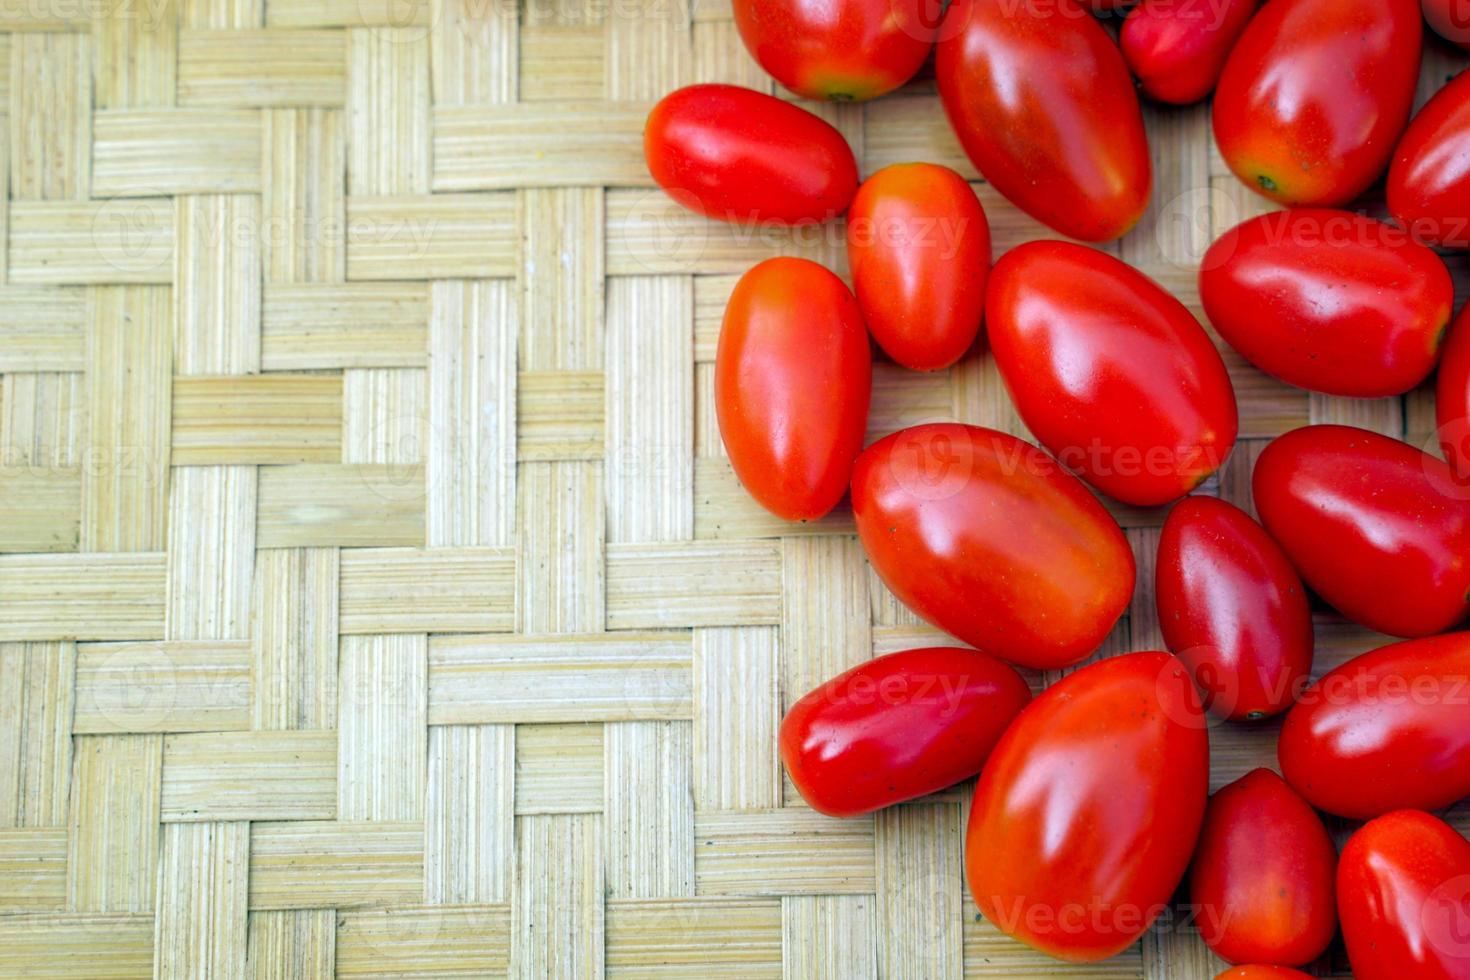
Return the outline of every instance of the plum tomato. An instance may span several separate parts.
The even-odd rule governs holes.
[[[938,370],[955,362],[970,348],[980,328],[991,249],[989,227],[983,207],[966,181],[952,170],[932,163],[895,164],[878,171],[859,187],[847,219],[847,247],[854,288],[867,325],[878,345],[899,364],[915,370]]]
[[[871,386],[871,351],[856,300],[839,277],[814,262],[798,258],[773,258],[756,265],[738,280],[726,308],[717,350],[714,385],[718,428],[736,474],[747,491],[769,511],[788,520],[812,520],[829,512],[843,496],[865,433]]]
[[[1290,967],[1265,964],[1250,964],[1233,967],[1217,975],[1215,980],[1315,980],[1311,975]]]
[[[1080,662],[1100,645],[1131,601],[1135,576],[1134,557],[1119,526],[1087,488],[1036,447],[999,431],[952,423],[934,423],[895,432],[864,449],[853,470],[852,503],[858,534],[874,569],[896,596],[917,614],[969,644],[1010,662],[1042,670]]]
[[[1258,0],[1147,0],[1142,0],[1126,17],[1120,35],[1120,47],[1128,65],[1146,94],[1163,102],[1182,105],[1200,101],[1214,89],[1230,51],[1257,8]]]
[[[650,175],[677,203],[708,217],[735,223],[789,225],[829,220],[846,211],[858,184],[858,172],[852,150],[837,129],[803,108],[762,93],[732,85],[702,84],[681,88],[664,97],[650,112],[644,129],[644,152]]]
[[[1183,665],[1167,653],[1145,652],[1116,656],[1080,668],[1042,692],[1018,716],[994,748],[977,782],[967,833],[966,870],[971,893],[984,916],[1001,931],[1053,957],[1090,963],[1110,957],[1135,942],[1168,904],[1184,874],[1200,828],[1207,797],[1209,758],[1208,733],[1197,695]]]
[[[1399,142],[1387,178],[1386,193],[1389,212],[1416,240],[1431,245],[1460,249],[1470,248],[1470,72],[1463,72],[1434,94],[1412,119]],[[1470,15],[1470,4],[1465,4],[1466,15]]]
[[[934,647],[909,650],[875,658],[833,678],[795,702],[781,724],[779,743],[781,758],[798,792],[818,812],[839,817],[855,816],[942,789],[977,774],[1010,720],[1032,699],[1028,685],[1012,667],[983,653],[959,648]]]

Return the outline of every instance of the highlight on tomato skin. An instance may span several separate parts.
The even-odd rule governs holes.
[[[1162,102],[1185,105],[1203,100],[1215,87],[1230,51],[1258,7],[1259,0],[1224,0],[1223,4],[1188,3],[1177,0],[1142,0],[1128,12],[1119,37],[1120,50],[1144,93]]]
[[[679,204],[713,219],[746,224],[794,225],[832,220],[846,210],[858,185],[857,165],[850,146],[834,127],[803,108],[754,90],[724,84],[697,84],[669,92],[650,112],[644,129],[644,154],[652,178]]]
[[[714,391],[718,427],[733,468],[742,485],[765,509],[789,521],[811,521],[828,513],[844,495],[865,434],[871,389],[871,350],[857,302],[842,280],[822,266],[802,258],[773,258],[757,264],[738,281],[727,304],[716,353]]]
[[[863,663],[813,689],[793,704],[781,724],[779,740],[781,759],[797,790],[812,808],[830,816],[853,817],[946,788],[976,774],[1012,718],[1032,699],[1028,685],[1011,666],[974,650],[932,646],[889,654]]]

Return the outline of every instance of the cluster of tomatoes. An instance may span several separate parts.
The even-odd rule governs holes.
[[[816,262],[784,257],[756,264],[736,284],[725,312],[714,375],[719,427],[736,475],[761,505],[789,521],[821,518],[849,493],[859,537],[876,572],[907,607],[974,648],[924,648],[872,659],[797,700],[782,724],[780,752],[795,786],[817,811],[859,815],[978,776],[965,844],[968,888],[983,914],[1001,930],[1059,959],[1094,962],[1124,950],[1165,910],[1186,874],[1201,935],[1242,977],[1299,976],[1341,929],[1353,968],[1363,980],[1470,977],[1470,843],[1432,812],[1470,795],[1470,632],[1451,632],[1470,612],[1470,319],[1449,330],[1454,290],[1436,247],[1470,247],[1470,72],[1449,83],[1411,120],[1425,18],[1451,39],[1470,40],[1450,1],[1305,0],[1139,0],[1113,39],[1097,14],[1123,14],[1127,0],[955,0],[935,23],[922,0],[734,0],[738,27],[753,56],[785,87],[808,98],[868,100],[904,84],[934,51],[938,88],[951,125],[987,182],[1026,212],[1074,240],[1111,241],[1135,225],[1151,198],[1150,158],[1135,85],[1162,102],[1213,99],[1215,141],[1238,178],[1291,209],[1251,219],[1213,243],[1198,274],[1202,307],[1222,338],[1263,371],[1305,389],[1360,398],[1403,394],[1439,367],[1437,398],[1443,458],[1368,430],[1312,424],[1275,439],[1255,461],[1252,489],[1260,521],[1221,499],[1187,495],[1226,461],[1238,434],[1235,392],[1216,346],[1176,297],[1113,255],[1070,241],[1028,242],[994,263],[985,211],[962,176],[931,163],[890,166],[863,180],[840,132],[794,103],[733,86],[697,85],[667,95],[648,118],[644,147],[652,176],[679,202],[714,219],[787,225],[844,217],[853,289]],[[871,384],[871,340],[899,365],[941,370],[973,347],[983,322],[994,363],[1037,446],[998,431],[956,423],[913,426],[863,447]],[[1154,590],[1166,651],[1122,654],[1076,669],[1035,697],[1013,665],[1057,671],[1095,653],[1134,597],[1135,560],[1123,533],[1094,491],[1136,507],[1172,504],[1159,539]],[[1262,768],[1208,796],[1209,716],[1246,723],[1283,713],[1278,774]],[[1314,638],[1307,588],[1352,621],[1405,640],[1363,654],[1311,682]],[[1342,209],[1386,173],[1390,223]],[[1339,855],[1317,811],[1364,822]]]

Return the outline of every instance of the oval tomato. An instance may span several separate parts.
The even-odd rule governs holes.
[[[815,4],[809,0],[735,0],[732,11],[740,36],[756,61],[784,87],[806,98],[848,101],[867,101],[899,87],[916,73],[930,53],[937,30],[922,0],[842,0]]]
[[[1345,845],[1338,868],[1337,896],[1349,960],[1357,980],[1462,980],[1470,976],[1470,934],[1465,927],[1470,901],[1470,843],[1443,820],[1416,810],[1401,810],[1379,817],[1358,830]]]
[[[1461,0],[1422,0],[1422,7],[1424,18],[1439,35],[1465,49],[1470,51],[1470,8]]]
[[[1252,964],[1234,967],[1219,974],[1214,980],[1313,980],[1312,976],[1294,968],[1272,965]]]
[[[1150,201],[1151,163],[1138,100],[1130,75],[1114,42],[1077,0],[1018,5],[1010,0],[956,0],[947,10],[936,50],[936,75],[943,106],[968,156],[1002,195],[1032,216],[1070,237],[1093,241],[1116,239],[1135,225]]]
[[[847,218],[847,244],[853,283],[867,326],[881,348],[899,364],[917,370],[939,370],[955,362],[968,350],[980,328],[991,252],[990,232],[984,209],[966,181],[950,169],[929,163],[889,165],[860,185]]]
[[[1399,142],[1388,175],[1386,190],[1389,212],[1417,240],[1430,244],[1461,249],[1470,248],[1470,72],[1463,72],[1435,94],[1414,117]]]
[[[985,654],[965,649],[936,647],[904,651],[872,659],[826,682],[794,703],[781,724],[779,743],[781,758],[797,790],[813,809],[835,817],[855,816],[945,788],[977,774],[1010,720],[1032,699],[1029,687],[1013,668]]]
[[[1163,526],[1157,552],[1155,592],[1160,628],[1166,644],[1188,667],[1203,695],[1207,709],[1231,720],[1256,720],[1285,710],[1307,682],[1313,656],[1314,636],[1307,594],[1296,572],[1275,542],[1247,513],[1226,502],[1212,497],[1196,496],[1183,500],[1170,511]]]
[[[1369,398],[1401,394],[1419,384],[1432,370],[1452,312],[1453,284],[1444,262],[1428,248],[1411,240],[1403,231],[1363,215],[1322,209],[1276,211],[1249,220],[1222,235],[1206,253],[1199,274],[1200,297],[1206,313],[1221,337],[1258,368],[1293,385],[1334,395]]]
[[[1233,446],[1238,429],[1234,391],[1219,352],[1186,307],[1147,276],[1111,255],[1081,245],[1039,240],[1010,249],[993,267],[984,315],[993,356],[1021,417],[1041,444],[1099,490],[1127,504],[1158,505],[1183,496],[1219,468]]]
[[[1229,53],[1256,9],[1258,0],[1225,0],[1222,4],[1201,0],[1143,0],[1126,16],[1119,39],[1124,58],[1145,93],[1161,101],[1182,105],[1200,101],[1214,89]]]
[[[1387,645],[1349,660],[1310,686],[1286,717],[1277,747],[1282,772],[1295,789],[1319,809],[1362,820],[1404,807],[1437,809],[1470,795],[1470,637],[1470,633],[1460,632]]]
[[[756,265],[739,279],[728,302],[720,334],[715,367],[715,398],[719,429],[733,467],[744,488],[769,511],[789,520],[812,520],[825,514],[841,499],[865,433],[871,386],[871,352],[856,301],[843,282],[824,267],[803,258],[774,258]]]
[[[977,648],[1014,663],[1045,670],[1078,662],[1099,647],[1132,598],[1135,562],[1122,531],[1094,496],[1042,451],[1008,434],[967,425],[938,423],[901,430],[864,449],[853,471],[852,501],[858,534],[874,569],[898,598],[922,617]]]
[[[1200,827],[1207,794],[1209,751],[1206,726],[1183,665],[1166,653],[1148,652],[1115,656],[1077,670],[1041,693],[1015,720],[994,749],[977,783],[967,832],[966,867],[970,889],[982,913],[999,929],[1051,956],[1087,963],[1111,957],[1134,942],[1165,907],[1183,876]]]
[[[1446,458],[1460,480],[1470,479],[1470,303],[1457,316],[1445,345],[1436,380],[1435,403],[1439,442]]]
[[[663,98],[649,114],[644,131],[644,153],[651,177],[678,203],[710,218],[741,223],[793,224],[831,219],[845,211],[858,185],[857,165],[849,145],[834,127],[798,106],[752,90],[729,85],[703,84],[678,89]]]
[[[1341,205],[1357,197],[1381,175],[1412,109],[1420,65],[1422,26],[1417,0],[1376,0],[1372,3],[1337,0],[1270,0],[1249,23],[1226,61],[1213,101],[1213,129],[1220,152],[1236,176],[1253,189],[1286,205]]]
[[[1274,440],[1261,452],[1253,476],[1253,496],[1263,524],[1289,557],[1307,585],[1343,615],[1374,630],[1397,636],[1420,636],[1440,632],[1460,622],[1470,610],[1470,561],[1470,499],[1456,489],[1447,464],[1397,440],[1358,428],[1338,425],[1315,425],[1296,429]]]
[[[1190,875],[1191,905],[1199,911],[1202,940],[1218,955],[1230,963],[1258,962],[1299,965],[1315,960],[1331,942],[1336,928],[1334,889],[1336,849],[1319,816],[1275,772],[1260,767],[1215,792],[1207,807]]]

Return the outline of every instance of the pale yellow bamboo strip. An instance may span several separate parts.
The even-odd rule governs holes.
[[[1151,202],[1136,228],[1121,241],[1121,258],[1141,268],[1157,264],[1171,265],[1193,278],[1205,251],[1214,239],[1210,235],[1209,108],[1203,104],[1185,109],[1148,103],[1144,111],[1150,139],[1153,174]]]
[[[91,195],[92,125],[92,45],[87,34],[39,33],[14,35],[11,40],[9,120],[10,172],[10,197],[16,200],[85,200]]]
[[[7,374],[0,386],[0,455],[7,466],[62,470],[77,467],[81,460],[81,444],[85,427],[85,412],[82,394],[84,378],[80,373]]]
[[[0,592],[7,600],[0,604],[0,640],[95,639],[158,639],[163,636],[165,604],[165,565],[163,552],[144,553],[27,555],[0,555]]]
[[[540,23],[533,17],[522,24],[520,32],[520,77],[519,96],[521,104],[552,108],[570,102],[592,103],[605,97],[605,27],[599,23]]]
[[[1160,532],[1160,527],[1128,528],[1126,535],[1135,558],[1136,570],[1134,596],[1126,614],[1129,621],[1132,650],[1164,650],[1165,646],[1159,623],[1159,613],[1155,596],[1156,566]]]
[[[92,40],[95,47],[95,106],[100,109],[123,107],[170,106],[174,103],[176,85],[179,5],[177,0],[165,0],[138,8],[116,6],[102,9],[92,24]]]
[[[695,805],[702,810],[770,809],[781,805],[781,781],[776,749],[776,735],[780,714],[778,630],[768,627],[695,629],[694,633],[694,713],[693,752]]]
[[[541,103],[524,101],[499,105],[436,106],[433,112],[434,191],[452,191],[601,186],[650,187],[651,181],[642,154],[641,131],[650,105],[646,103],[609,104],[591,101]],[[588,67],[601,83],[602,67],[600,63]],[[590,40],[600,53],[602,42],[600,30]],[[557,49],[565,50],[566,38],[557,38]]]
[[[1144,980],[1146,975],[1140,944],[1135,944],[1116,956],[1102,962],[1090,964],[1070,964],[1044,956],[1001,932],[990,922],[974,912],[973,904],[967,896],[963,922],[964,944],[964,976],[973,980],[992,977],[996,980],[1108,980]]]
[[[517,7],[507,3],[481,3],[476,0],[433,0],[431,18],[436,27],[430,34],[433,99],[435,106],[466,105],[515,102],[518,90],[519,62]]]
[[[593,723],[568,723],[564,724],[524,724],[516,726],[515,749],[515,814],[597,813],[603,811],[605,771],[604,725]]]
[[[155,933],[155,978],[227,977],[240,975],[246,958],[249,824],[243,822],[166,825],[163,829]]]
[[[955,397],[951,371],[940,371],[917,374],[890,362],[878,361],[873,366],[870,407],[865,441],[872,442],[900,429],[927,422],[952,420]]]
[[[790,895],[871,893],[875,886],[874,826],[871,816],[842,820],[823,816],[802,806],[769,810],[732,812],[696,811],[695,841],[696,892],[701,895]]]
[[[260,27],[264,19],[264,0],[180,0],[180,29],[248,30]]]
[[[430,904],[459,905],[508,901],[513,877],[515,781],[515,725],[450,725],[429,728],[427,785],[425,808],[425,867],[424,900]]]
[[[1214,977],[1229,969],[1231,964],[1215,955],[1200,939],[1200,929],[1204,923],[1191,923],[1173,909],[1168,909],[1144,936],[1139,945],[1143,964],[1143,975],[1152,980],[1183,980],[1195,977]]]
[[[149,914],[79,914],[69,912],[8,916],[5,929],[0,929],[0,974],[33,978],[87,978],[91,980],[146,980],[152,976],[154,918]]]
[[[336,462],[342,459],[342,377],[334,375],[263,374],[232,377],[175,377],[173,385],[172,461],[176,467],[231,463],[257,463]]]
[[[59,827],[65,825],[72,764],[71,718],[73,710],[76,651],[72,643],[0,643],[0,828]]]
[[[607,532],[610,543],[686,540],[694,536],[693,489],[693,371],[691,353],[694,292],[691,277],[616,278],[608,282],[606,356],[606,430]]]
[[[422,37],[430,23],[430,5],[415,0],[278,0],[268,5],[267,22],[273,28],[358,27],[399,28],[407,38]]]
[[[962,894],[963,836],[960,807],[951,803],[919,803],[914,805],[888,808],[875,815],[876,834],[878,955],[881,976],[922,980],[959,980],[962,973],[962,920],[967,912]]]
[[[85,338],[86,306],[85,293],[82,289],[15,286],[0,287],[0,373],[27,372],[64,372],[81,371],[85,364]]]
[[[1029,441],[1034,441],[1017,413],[993,359],[984,353],[984,340],[979,340],[976,346],[955,365],[951,372],[954,395],[952,414],[956,420],[1006,432]]]
[[[0,914],[57,910],[64,909],[66,901],[67,830],[63,827],[0,829]]]
[[[178,36],[178,97],[180,104],[215,107],[318,106],[341,107],[346,97],[346,41],[341,31],[269,30],[252,31],[236,30],[229,31],[184,29]]]
[[[300,821],[258,822],[251,824],[249,905],[251,909],[295,909],[373,907],[418,903],[423,889],[423,823]]]
[[[605,726],[604,799],[606,884],[609,897],[641,898],[694,896],[694,862],[693,731],[690,721],[613,722]]]
[[[715,360],[719,336],[727,303],[740,276],[736,275],[718,275],[696,275],[692,277],[694,310],[694,359],[697,364],[711,363]]]
[[[257,546],[264,548],[326,546],[422,546],[424,538],[424,491],[422,467],[379,464],[303,464],[262,468],[259,475]]]
[[[170,506],[167,553],[168,583],[166,634],[169,639],[241,639],[248,638],[255,544],[256,468],[249,466],[182,466],[171,469]]]
[[[431,284],[429,302],[428,428],[426,458],[428,488],[427,539],[430,547],[493,545],[507,546],[513,543],[515,520],[516,374],[517,310],[513,285],[503,280],[443,281]]]
[[[335,948],[336,912],[330,908],[286,911],[251,911],[248,916],[248,948],[245,973],[254,980],[332,980],[335,974]]]
[[[749,53],[739,38],[727,0],[720,0],[725,3],[724,19],[709,20],[703,16],[711,6],[715,5],[715,0],[690,0],[694,21],[692,28],[692,77],[695,82],[733,84],[771,94],[774,83]]]
[[[600,371],[539,371],[519,374],[516,385],[517,458],[522,461],[534,461],[602,459],[604,450],[605,405],[604,374]]]
[[[170,385],[172,356],[170,290],[156,286],[100,287],[89,290],[87,331],[89,431],[88,465],[83,469],[81,547],[85,552],[154,551],[165,545],[169,480]]]
[[[651,102],[691,81],[693,56],[688,0],[638,0],[615,8],[606,21],[604,62],[605,76],[604,86],[605,98],[611,101]]]
[[[338,738],[332,731],[212,732],[170,735],[164,740],[161,805],[161,818],[167,822],[331,819],[337,815],[338,769]]]
[[[348,144],[348,193],[359,195],[421,194],[430,191],[431,163],[429,44],[426,32],[413,28],[354,27],[347,30],[347,128],[352,137]]]
[[[515,620],[515,552],[509,548],[461,548],[457,549],[349,549],[341,557],[340,629],[343,634],[426,632],[511,632]]]
[[[607,563],[607,621],[609,630],[677,627],[767,625],[781,623],[781,548],[778,541],[735,541],[670,544],[631,544],[609,545]]]
[[[490,278],[514,276],[516,268],[515,207],[512,194],[495,193],[470,195],[441,194],[417,196],[373,197],[354,196],[347,199],[346,275],[349,280],[407,280],[453,278]]]
[[[517,885],[512,904],[511,976],[524,977],[559,976],[595,978],[603,975],[604,948],[603,921],[604,886],[601,817],[595,814],[545,815],[527,816],[516,821],[517,847]]]
[[[94,115],[93,188],[97,197],[155,197],[167,194],[210,193],[252,193],[261,190],[261,143],[260,112],[250,110],[169,108],[100,110]]]
[[[595,632],[604,628],[605,582],[602,469],[596,462],[528,462],[520,465],[517,480],[518,547],[517,630],[524,633]]]
[[[783,709],[821,682],[870,658],[872,648],[871,621],[866,561],[857,542],[849,537],[786,538],[782,542],[782,573],[781,666]]]
[[[530,189],[516,194],[520,235],[520,370],[525,371],[597,371],[605,369],[602,346],[604,293],[603,242],[604,214],[603,192],[598,188]]]
[[[265,279],[271,283],[336,282],[345,279],[346,232],[345,185],[346,153],[342,111],[316,108],[298,109],[267,109],[262,115],[262,155],[261,178],[264,222],[263,247]]]
[[[0,552],[69,552],[77,550],[79,539],[79,516],[81,505],[81,471],[75,468],[42,468],[27,466],[0,466]]]
[[[349,285],[288,285],[266,286],[263,296],[262,323],[262,367],[267,371],[311,370],[362,367],[422,366],[425,362],[426,326],[429,316],[427,297],[423,283],[356,283]]]
[[[173,200],[166,198],[142,198],[138,199],[72,202],[12,202],[9,209],[9,258],[10,282],[77,286],[99,283],[170,283],[174,231]]]
[[[256,554],[252,627],[252,678],[251,727],[258,729],[329,729],[337,720],[338,594],[339,567],[337,550],[327,548],[261,549]]]
[[[707,459],[723,459],[728,461],[728,453],[724,445],[718,425],[718,416],[715,395],[715,366],[713,362],[695,363],[694,428],[694,449],[696,461]]]
[[[402,908],[343,912],[338,926],[336,977],[391,978],[410,976],[462,977],[506,976],[511,946],[511,909],[506,903],[455,908]]]
[[[0,23],[7,32],[51,32],[86,31],[91,25],[90,12],[62,0],[43,0],[39,4],[22,0],[5,0],[0,5]]]
[[[529,636],[435,635],[429,643],[429,724],[580,721],[690,718],[692,708],[691,677],[692,651],[690,634],[678,632],[647,633],[619,632],[600,634]]]
[[[75,737],[69,824],[67,907],[77,912],[148,912],[155,908],[163,737],[156,735],[97,735]]]
[[[522,18],[524,26],[582,26],[591,28],[604,26],[610,7],[596,0],[563,0],[557,3],[525,5]]]
[[[606,967],[609,978],[644,977],[651,978],[702,977],[747,980],[776,980],[782,976],[781,901],[775,898],[681,898],[677,899],[609,899],[606,904]]]
[[[694,537],[698,539],[749,539],[854,533],[850,503],[845,499],[826,515],[817,520],[793,523],[772,514],[759,504],[741,484],[727,458],[706,456],[694,459]]]
[[[343,636],[339,660],[338,773],[338,814],[341,819],[355,821],[423,821],[423,798],[427,752],[427,642],[422,634],[399,635]]]
[[[343,376],[342,435],[342,459],[344,463],[411,465],[423,463],[424,431],[427,420],[425,371],[417,368],[346,369]]]
[[[183,196],[176,201],[175,263],[173,296],[174,312],[175,374],[180,375],[244,374],[260,370],[261,298],[261,202],[256,195]]]
[[[878,977],[877,947],[880,937],[876,920],[874,896],[869,895],[795,895],[782,898],[783,976],[789,980],[859,980]]]
[[[1402,399],[1397,397],[1373,399],[1350,399],[1333,397],[1314,392],[1309,394],[1309,418],[1311,424],[1337,424],[1354,426],[1371,430],[1398,439],[1402,438],[1405,424]]]
[[[973,182],[980,179],[979,173],[966,156],[946,118],[938,97],[934,95],[911,95],[902,93],[872,102],[866,109],[864,158],[870,173],[893,164],[920,160],[950,167]]]
[[[248,729],[251,692],[250,643],[245,640],[218,641],[172,641],[160,643],[85,643],[78,646],[76,665],[76,702],[72,730],[79,734],[126,733],[185,731],[238,731]]]

